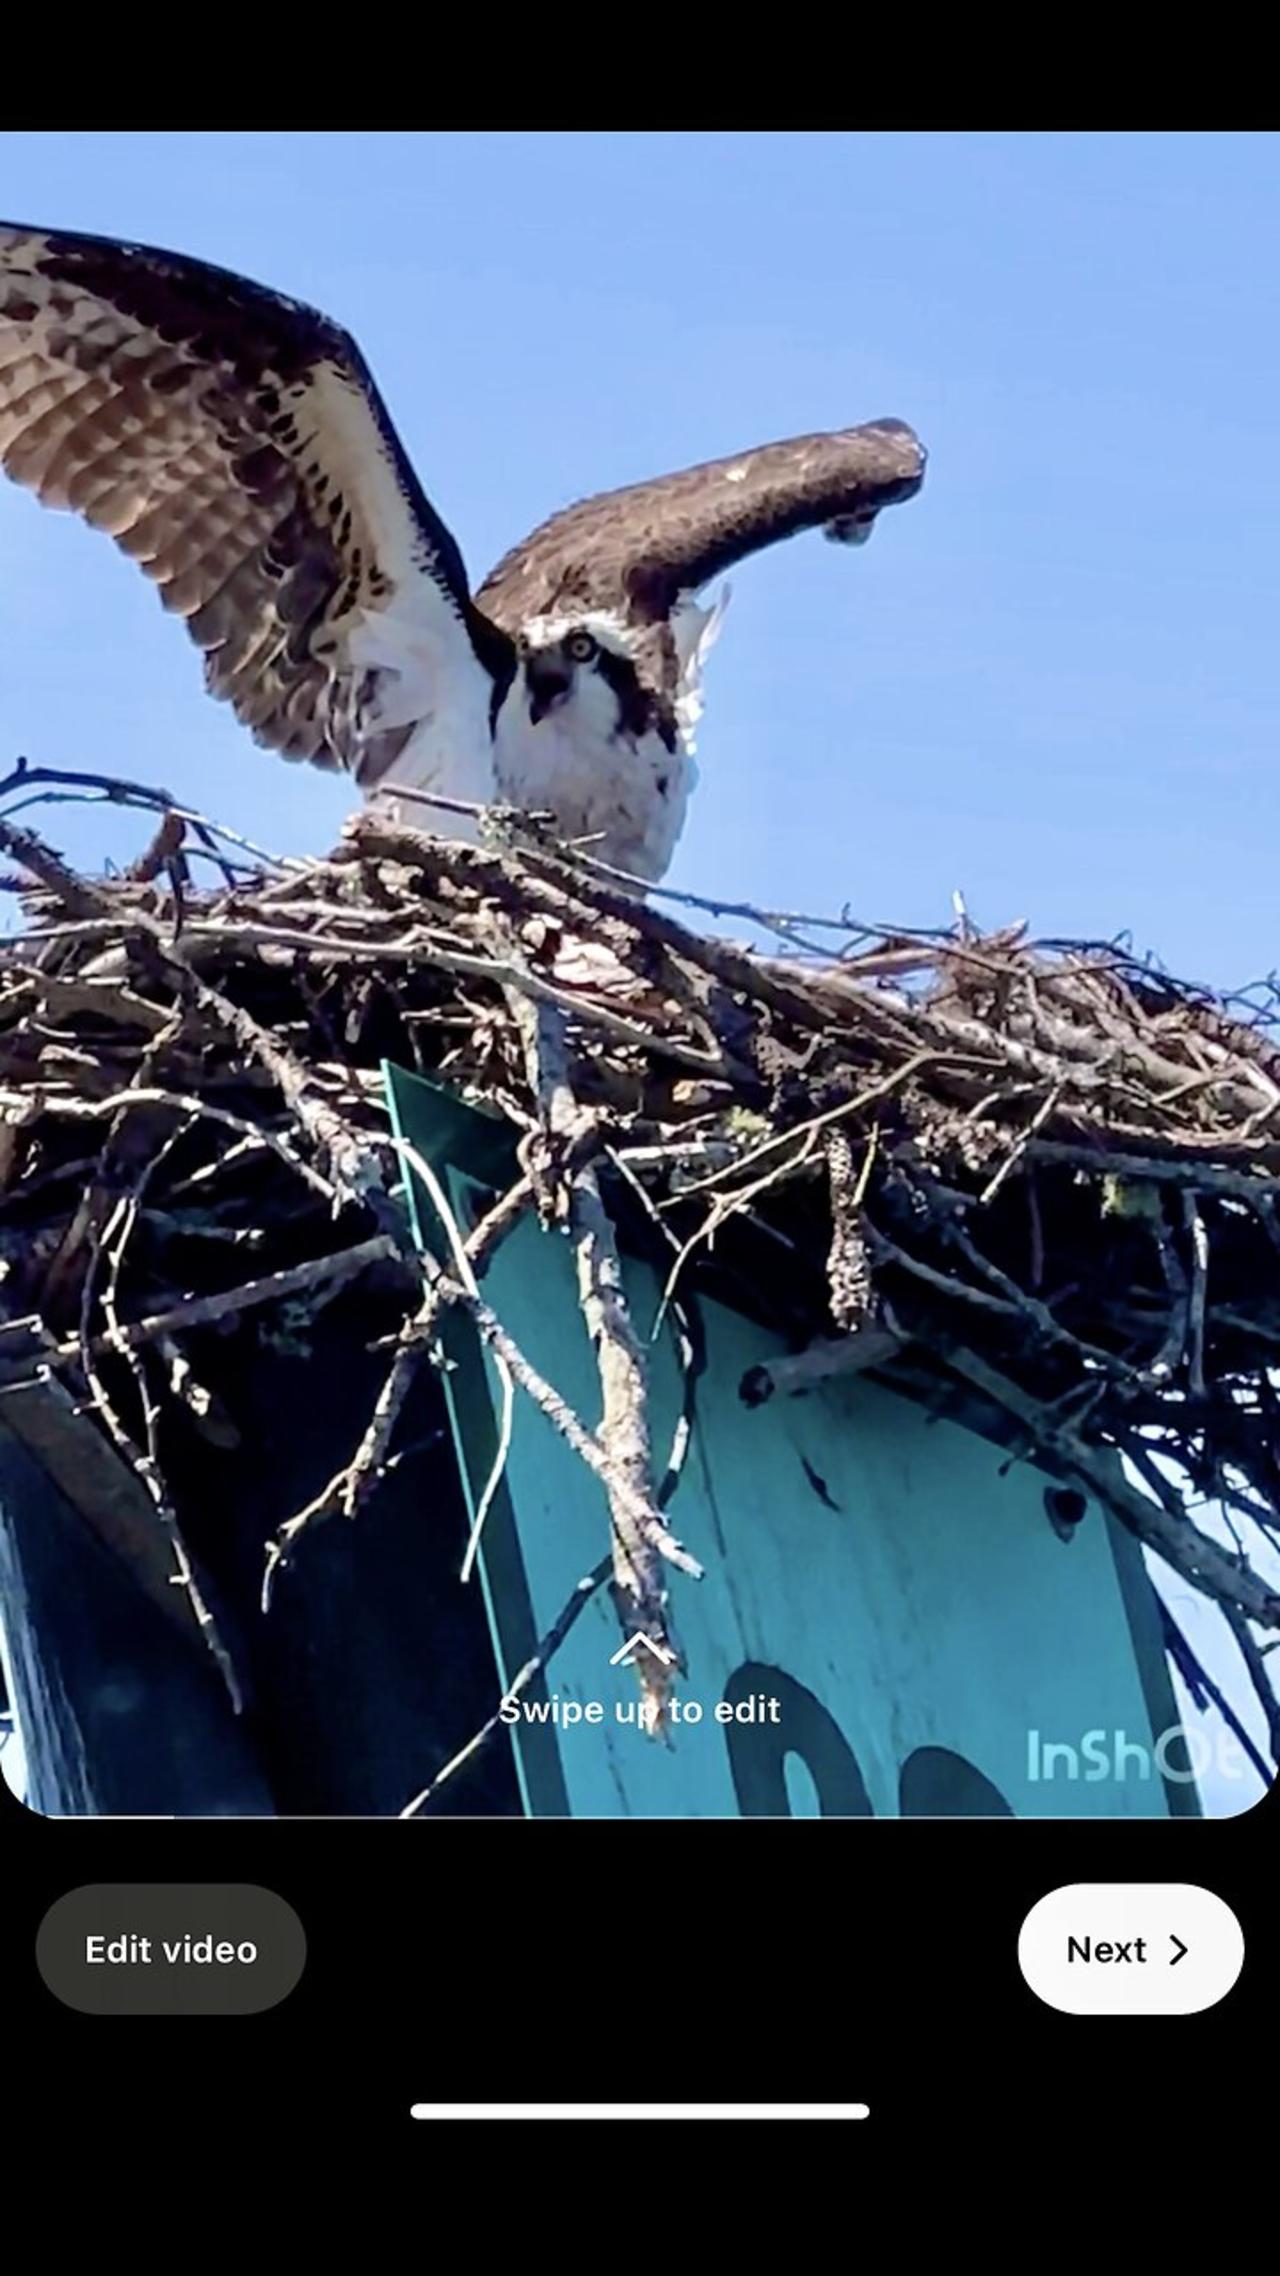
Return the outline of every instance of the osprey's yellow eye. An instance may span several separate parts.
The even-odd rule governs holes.
[[[566,642],[566,650],[571,659],[578,663],[585,663],[591,660],[597,653],[598,644],[592,635],[580,630],[570,635]]]

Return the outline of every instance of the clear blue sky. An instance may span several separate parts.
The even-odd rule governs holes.
[[[1280,304],[1272,287],[1280,222],[1280,141],[1269,135],[196,135],[8,134],[0,148],[0,214],[150,240],[239,268],[331,312],[359,338],[426,488],[457,533],[475,580],[546,512],[586,493],[785,435],[891,413],[913,421],[932,453],[926,490],[852,553],[807,537],[742,566],[709,677],[699,788],[672,882],[775,905],[840,906],[901,924],[946,923],[957,885],[983,923],[1026,915],[1040,932],[1132,936],[1181,971],[1231,984],[1279,962],[1275,916],[1280,804]],[[277,848],[322,849],[350,803],[341,784],[260,753],[200,688],[199,660],[144,580],[106,541],[0,484],[0,760],[14,753],[152,778]],[[81,860],[137,849],[137,826],[64,809],[46,823]],[[1178,1613],[1207,1642],[1182,1590]]]
[[[455,528],[475,579],[539,517],[578,495],[772,437],[893,412],[915,423],[932,452],[927,489],[853,554],[804,538],[743,566],[710,676],[699,791],[673,881],[777,903],[838,904],[906,923],[946,921],[955,885],[984,922],[1025,914],[1043,931],[1133,935],[1177,967],[1232,982],[1272,965],[1280,795],[1277,537],[1280,527],[1280,306],[1269,286],[1280,229],[1280,142],[1246,135],[201,135],[9,134],[0,150],[0,214],[143,237],[241,268],[332,312],[360,338],[427,489]],[[200,691],[199,661],[139,574],[104,541],[0,488],[0,750],[151,775],[276,845],[322,846],[345,810],[344,788],[259,753]]]

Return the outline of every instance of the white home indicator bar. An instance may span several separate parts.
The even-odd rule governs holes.
[[[687,2120],[858,2120],[869,2116],[869,2105],[860,2102],[822,2103],[684,2103],[670,2102],[614,2103],[571,2102],[441,2103],[414,2103],[410,2115],[417,2120],[611,2120],[620,2121]]]

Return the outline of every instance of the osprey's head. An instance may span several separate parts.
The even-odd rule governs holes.
[[[602,614],[584,614],[578,617],[536,618],[523,627],[517,641],[520,696],[533,727],[562,715],[574,725],[610,738],[619,731],[641,735],[652,720],[653,702],[640,677],[634,641],[621,622]]]

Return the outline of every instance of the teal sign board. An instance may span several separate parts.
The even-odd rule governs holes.
[[[612,1662],[623,1641],[606,1589],[588,1605],[512,1725],[527,1810],[537,1816],[969,1815],[1159,1817],[1197,1809],[1185,1766],[1152,1594],[1137,1547],[1092,1504],[1064,1542],[1046,1515],[1046,1474],[976,1434],[867,1379],[848,1379],[749,1409],[738,1395],[743,1374],[779,1352],[777,1341],[746,1318],[708,1301],[693,1443],[668,1517],[706,1571],[700,1583],[672,1573],[672,1605],[687,1667],[669,1747],[639,1729],[635,1672]],[[608,1513],[599,1483],[519,1391],[502,1485],[487,1519],[479,1562],[502,1692],[608,1546]],[[483,1293],[527,1355],[590,1425],[600,1411],[594,1359],[580,1318],[569,1241],[528,1219],[506,1239],[488,1270]],[[397,1129],[432,1161],[464,1230],[484,1211],[506,1133],[417,1078],[387,1070]],[[493,1463],[499,1403],[493,1364],[467,1325],[454,1323],[448,1384],[460,1461],[473,1509]],[[683,1404],[676,1352],[664,1330],[651,1348],[656,1451],[661,1461]],[[652,1270],[628,1265],[628,1295],[641,1328],[655,1321],[660,1290]],[[419,1236],[441,1254],[443,1235],[428,1195],[414,1187]]]

